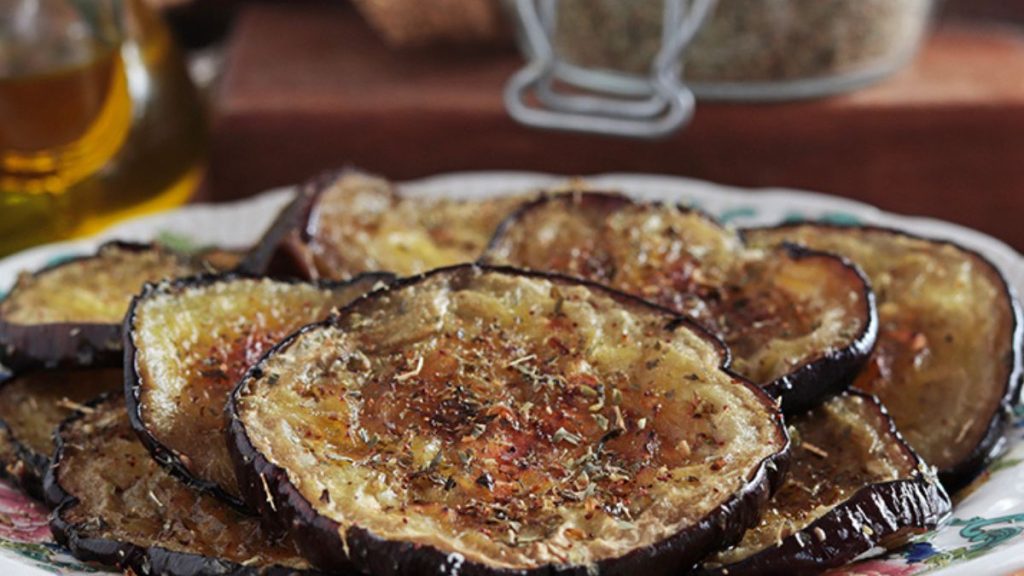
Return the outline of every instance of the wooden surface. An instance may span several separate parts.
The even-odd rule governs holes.
[[[1024,251],[1024,115],[1024,39],[1007,29],[943,29],[931,40],[913,65],[882,84],[850,95],[810,102],[767,105],[700,104],[693,124],[677,136],[661,142],[643,142],[537,131],[519,126],[506,116],[500,94],[505,81],[522,63],[516,53],[468,49],[397,52],[386,49],[347,7],[270,4],[249,6],[241,15],[229,45],[227,68],[217,106],[211,179],[213,197],[232,198],[303,179],[323,169],[350,163],[399,180],[452,170],[521,169],[577,174],[613,171],[633,171],[677,174],[744,186],[789,186],[848,196],[889,210],[943,218],[986,231]]]

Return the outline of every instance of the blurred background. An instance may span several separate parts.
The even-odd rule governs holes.
[[[804,188],[861,200],[892,211],[942,218],[982,230],[1024,251],[1024,74],[1024,0],[721,0],[702,15],[702,0],[687,3],[690,11],[670,16],[661,0],[563,0],[555,4],[508,0],[0,0],[0,255],[41,242],[91,233],[119,219],[195,201],[225,201],[302,180],[324,169],[350,164],[399,180],[458,170],[513,169],[561,173],[646,172],[674,174],[743,186]],[[681,36],[678,57],[659,62],[657,55],[674,35]],[[531,19],[524,6],[540,6]]]

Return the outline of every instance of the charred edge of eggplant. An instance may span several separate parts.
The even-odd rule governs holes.
[[[444,552],[432,546],[384,539],[360,527],[348,527],[342,535],[340,524],[319,514],[291,482],[285,470],[269,461],[257,451],[239,417],[237,400],[244,381],[262,376],[262,364],[274,353],[289,346],[303,333],[336,323],[337,317],[302,328],[274,346],[242,378],[228,401],[229,427],[229,451],[234,461],[244,499],[259,512],[263,520],[274,529],[290,531],[303,555],[316,566],[328,572],[354,570],[385,576],[425,573],[457,573],[463,576],[541,576],[549,574],[589,574],[587,566],[544,566],[528,570],[509,570],[467,561],[460,554]],[[654,575],[678,573],[679,569],[689,569],[703,558],[707,551],[734,544],[740,540],[744,532],[759,521],[761,512],[781,485],[788,469],[791,453],[791,445],[780,411],[774,418],[777,432],[787,441],[781,450],[763,460],[741,490],[694,525],[657,543],[598,563],[599,573],[612,575],[644,573]],[[635,296],[589,281],[562,275],[480,264],[459,264],[400,279],[385,289],[362,297],[341,310],[341,315],[370,299],[426,280],[435,275],[455,274],[465,271],[497,272],[586,287],[605,294],[619,302],[664,313],[668,321],[664,329],[670,332],[684,326],[714,343],[722,360],[719,368],[750,389],[766,407],[774,407],[776,402],[759,387],[728,369],[730,358],[728,348],[715,336],[687,318]]]
[[[516,225],[529,213],[549,203],[563,199],[576,203],[584,201],[606,204],[612,207],[620,207],[635,204],[634,200],[622,193],[592,190],[580,190],[552,191],[542,191],[537,197],[525,201],[504,217],[495,230],[478,262],[482,264],[488,264],[488,256],[495,249],[508,233],[509,229]],[[681,209],[690,209],[680,205]]]
[[[121,339],[121,328],[120,324],[62,322],[58,323],[30,324],[11,323],[0,317],[0,359],[18,372],[42,368],[48,369],[70,367],[117,367],[122,360]],[[77,256],[48,265],[34,272],[34,276],[86,260],[97,258],[105,248],[114,247],[122,250],[140,252],[154,248],[155,244],[148,244],[114,240],[102,244],[94,253]]]
[[[43,478],[50,466],[50,459],[48,455],[38,453],[21,442],[14,436],[14,432],[3,418],[0,419],[0,443],[7,443],[11,450],[13,461],[7,462],[0,461],[0,477],[9,480],[37,500],[43,501]],[[0,363],[0,388],[14,381],[14,374]]]
[[[1011,337],[1011,352],[1002,361],[1006,367],[1007,375],[1003,396],[999,408],[993,416],[985,435],[972,451],[970,456],[951,468],[938,470],[939,479],[947,490],[952,493],[970,484],[1006,448],[1005,436],[1013,421],[1013,408],[1021,399],[1022,384],[1024,384],[1024,312],[1015,289],[1009,284],[999,267],[978,251],[963,246],[951,240],[931,238],[880,225],[848,225],[826,222],[804,221],[785,223],[773,226],[753,227],[739,230],[744,237],[748,232],[784,230],[808,226],[844,231],[860,231],[879,232],[954,247],[989,268],[994,278],[1001,284],[1004,297],[1010,309],[1012,322]]]
[[[674,203],[665,201],[637,199],[621,192],[592,189],[543,191],[534,198],[525,201],[504,218],[498,226],[484,250],[478,263],[487,264],[487,255],[495,249],[511,227],[515,225],[527,214],[545,204],[563,199],[576,203],[587,202],[605,204],[614,208],[632,205],[650,205],[672,207],[683,213],[696,214],[724,232],[728,230],[713,215],[699,207],[680,203]]]
[[[799,531],[804,537],[789,536],[776,545],[734,563],[700,570],[696,576],[727,576],[733,574],[765,575],[780,574],[811,575],[847,564],[889,538],[897,538],[936,528],[952,511],[951,501],[941,482],[929,472],[929,467],[903,438],[884,405],[874,395],[851,388],[848,393],[865,399],[888,423],[888,433],[917,466],[913,477],[865,486],[841,503]],[[908,520],[895,526],[890,519],[894,517]],[[806,534],[823,534],[825,538],[805,536]]]
[[[857,279],[863,299],[863,326],[848,346],[826,351],[817,358],[799,366],[794,370],[776,379],[764,387],[771,396],[781,399],[783,412],[788,416],[803,414],[849,388],[867,362],[876,345],[879,329],[879,320],[875,295],[869,280],[863,271],[848,259],[826,252],[811,249],[791,243],[785,243],[780,246],[795,261],[807,259],[825,259],[836,262]]]
[[[10,480],[31,497],[41,502],[46,500],[43,486],[45,476],[52,463],[52,453],[40,453],[27,445],[19,439],[5,419],[0,418],[0,435],[13,451],[13,461],[9,462],[0,461],[0,475]],[[15,375],[10,373],[4,375],[0,369],[0,391],[7,385],[13,385],[16,380]]]
[[[50,527],[56,541],[67,548],[75,558],[133,571],[138,574],[158,574],[162,576],[316,576],[316,572],[302,571],[281,566],[261,567],[245,566],[225,560],[194,554],[174,551],[158,546],[143,546],[106,539],[85,537],[80,534],[81,525],[72,523],[65,519],[66,512],[78,505],[81,500],[65,491],[57,478],[65,447],[64,435],[67,429],[76,421],[84,417],[86,413],[79,411],[64,420],[55,433],[55,451],[52,465],[48,467],[43,482],[45,501],[51,509]],[[113,399],[113,395],[105,394],[85,404],[89,408],[97,408]]]
[[[17,451],[17,445],[7,423],[2,419],[0,419],[0,444],[7,443],[10,447],[14,458],[18,458]],[[17,482],[18,478],[16,474],[17,470],[13,469],[16,463],[0,461],[0,478],[5,478]],[[6,385],[13,376],[10,371],[6,369],[5,365],[0,364],[0,387]]]
[[[33,451],[15,438],[13,434],[9,434],[15,445],[19,460],[24,466],[24,472],[18,479],[19,486],[32,497],[40,501],[44,500],[43,480],[51,464],[50,456]]]
[[[147,283],[140,294],[134,297],[124,320],[123,335],[124,388],[126,404],[130,425],[154,460],[175,477],[192,488],[207,493],[231,506],[239,512],[250,515],[255,512],[244,501],[214,482],[196,477],[186,464],[181,454],[166,446],[151,432],[142,415],[141,386],[136,362],[137,350],[132,336],[137,307],[139,303],[157,294],[173,293],[181,290],[204,287],[223,282],[232,282],[238,280],[262,280],[259,276],[241,272],[231,272],[220,274],[208,274],[168,280],[161,283]],[[395,275],[384,272],[369,272],[358,275],[347,281],[325,281],[312,284],[324,289],[338,289],[354,284],[370,280],[390,285],[395,279]],[[273,280],[289,284],[302,284],[302,279]]]
[[[9,446],[11,452],[10,461],[4,460],[0,461],[0,477],[9,480],[31,497],[37,500],[43,501],[42,481],[49,464],[49,459],[29,450],[20,442],[16,438],[5,421],[0,420],[0,442],[5,443]]]
[[[63,323],[29,325],[9,323],[0,319],[0,350],[5,351],[5,360],[14,368],[20,371],[36,369],[49,369],[83,367],[116,367],[122,358],[120,325],[92,323],[85,324]]]
[[[56,269],[82,261],[96,258],[103,251],[109,248],[115,248],[126,251],[135,252],[141,252],[159,247],[160,245],[154,242],[140,242],[125,240],[115,240],[117,239],[104,242],[97,247],[93,253],[81,254],[65,258],[61,258],[36,270],[31,274],[36,275]]]
[[[284,278],[293,277],[313,281],[320,276],[308,256],[306,246],[315,236],[315,230],[310,228],[320,196],[340,179],[348,175],[358,174],[371,175],[356,168],[349,166],[324,172],[299,186],[294,199],[285,206],[237,268],[239,272]]]
[[[0,461],[0,477],[12,481],[36,499],[42,500],[41,483],[41,476],[32,462],[27,462],[22,453],[23,446],[15,437],[6,421],[0,418],[0,443],[6,443],[10,448],[12,461]],[[15,376],[0,363],[0,388],[7,385]],[[45,473],[45,467],[41,471]],[[31,476],[35,473],[35,479]]]
[[[45,499],[43,487],[43,482],[45,475],[51,464],[49,456],[35,452],[19,441],[5,420],[0,419],[0,434],[11,447],[14,453],[12,462],[0,462],[0,475],[14,482],[17,486],[34,499],[41,501]]]
[[[825,352],[813,360],[797,367],[792,371],[763,386],[774,398],[781,398],[783,412],[788,416],[802,414],[847,389],[868,360],[877,340],[879,323],[875,298],[868,279],[861,269],[847,259],[830,253],[788,243],[783,246],[788,255],[795,260],[814,258],[835,260],[855,276],[865,298],[864,325],[859,333],[847,346]],[[605,204],[615,209],[632,205],[648,205],[672,207],[683,212],[697,215],[727,234],[732,234],[714,216],[699,208],[666,202],[637,200],[620,193],[588,190],[551,193],[546,193],[520,206],[499,225],[480,261],[486,263],[488,253],[497,248],[509,229],[530,212],[547,203],[564,199],[573,203],[586,202]],[[746,247],[746,240],[740,231],[740,239]]]

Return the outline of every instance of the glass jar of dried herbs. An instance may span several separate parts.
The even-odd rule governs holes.
[[[819,96],[851,90],[892,74],[912,57],[925,34],[933,7],[933,0],[718,0],[717,6],[683,54],[683,80],[699,97],[759,100],[786,99]],[[648,75],[653,56],[659,51],[663,37],[665,0],[558,0],[552,31],[555,54],[570,66],[638,75]]]

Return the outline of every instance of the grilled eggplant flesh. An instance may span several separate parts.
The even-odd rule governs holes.
[[[178,476],[198,488],[208,490],[238,506],[242,506],[233,467],[227,451],[225,418],[224,410],[228,395],[248,368],[275,343],[303,325],[325,319],[329,313],[391,279],[389,274],[364,274],[346,283],[316,284],[277,281],[233,275],[198,277],[150,285],[133,303],[126,319],[126,382],[130,415],[135,428],[156,459]]]
[[[291,527],[302,553],[322,569],[394,574],[450,573],[473,574],[577,572],[669,574],[685,570],[722,543],[734,542],[754,522],[783,469],[788,443],[775,403],[757,387],[724,369],[726,349],[706,332],[669,311],[602,286],[573,279],[509,269],[463,265],[403,280],[356,302],[329,321],[307,327],[275,347],[243,378],[230,401],[232,452],[247,502]]]
[[[851,392],[835,398],[808,413],[789,421],[794,453],[788,475],[758,525],[746,533],[739,545],[715,555],[705,564],[704,572],[715,574],[815,574],[847,563],[875,547],[890,548],[904,543],[910,536],[935,528],[951,509],[950,500],[932,471],[901,438],[892,421],[876,398],[859,392]]]
[[[101,246],[95,255],[72,259],[33,273],[22,273],[6,298],[0,302],[0,349],[4,362],[19,371],[43,367],[118,367],[122,360],[120,324],[131,300],[146,282],[187,275],[201,269],[201,264],[158,246],[113,242]]]
[[[33,497],[42,499],[42,482],[53,451],[53,435],[59,424],[87,402],[109,392],[120,391],[121,369],[67,369],[63,370],[33,372],[13,378],[0,387],[0,421],[3,427],[4,443],[10,447],[0,450],[0,455],[5,473]]]
[[[292,204],[285,208],[251,254],[243,268],[248,272],[316,279],[344,280],[362,272],[380,270],[406,275],[420,273],[434,268],[477,260],[498,225],[523,199],[519,197],[506,197],[475,201],[444,199],[422,199],[402,196],[384,179],[350,170],[322,176],[303,187]]]
[[[162,576],[282,576],[306,573],[308,567],[289,541],[276,541],[261,528],[257,519],[243,515],[214,498],[192,490],[162,469],[140,444],[129,423],[123,399],[120,395],[90,406],[61,426],[54,464],[46,478],[47,502],[55,508],[50,525],[58,542],[67,546],[75,557],[109,565],[138,574],[158,574]]]
[[[723,338],[732,352],[734,369],[782,399],[786,413],[799,413],[847,387],[866,359],[876,336],[877,318],[870,289],[858,270],[834,256],[791,248],[749,249],[735,232],[726,229],[703,213],[671,205],[635,202],[623,196],[593,192],[576,192],[545,197],[523,207],[501,225],[483,260],[487,262],[567,274],[600,282],[688,315]]]
[[[1022,326],[1019,303],[997,268],[980,255],[950,243],[911,236],[901,232],[879,228],[802,224],[744,231],[748,241],[762,246],[787,241],[842,254],[860,265],[870,278],[877,296],[880,321],[879,342],[865,369],[854,385],[879,396],[908,442],[925,460],[939,469],[941,479],[949,491],[964,486],[984,468],[1002,443],[1012,407],[1020,391]]]

